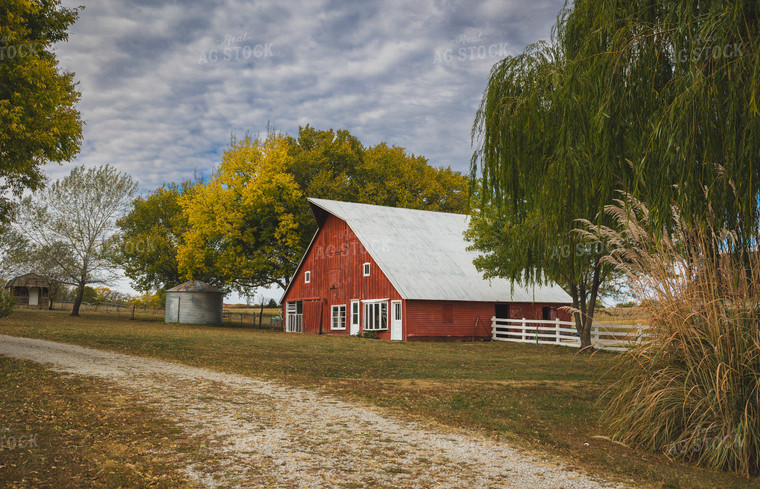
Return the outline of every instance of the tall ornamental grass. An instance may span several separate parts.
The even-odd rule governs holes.
[[[609,248],[608,260],[627,275],[632,292],[652,315],[652,328],[639,344],[623,354],[614,372],[616,380],[601,401],[606,404],[602,420],[616,440],[642,448],[665,453],[668,457],[693,461],[707,467],[732,471],[748,476],[758,473],[760,466],[760,293],[760,259],[757,251],[735,249],[736,239],[732,233],[706,225],[701,230],[690,227],[674,212],[672,231],[651,233],[646,207],[630,196],[605,210],[618,224],[617,230],[585,222],[585,235],[601,239]]]

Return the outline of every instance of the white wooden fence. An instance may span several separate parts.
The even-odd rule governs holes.
[[[580,348],[580,339],[573,321],[520,319],[498,319],[494,317],[492,321],[492,339],[496,341],[503,341],[541,345],[559,345]],[[594,348],[616,351],[622,351],[636,343],[646,336],[647,326],[641,324],[629,325],[605,325],[593,323],[591,334],[591,342]]]

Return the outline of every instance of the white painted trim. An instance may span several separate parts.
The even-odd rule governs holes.
[[[377,300],[373,301],[364,301],[364,306],[363,321],[362,326],[364,331],[386,331],[389,329],[390,319],[390,313],[389,309],[388,300]],[[366,326],[368,326],[368,317],[367,310],[368,306],[373,306],[378,305],[380,306],[385,305],[385,328],[376,328],[370,329]],[[382,307],[379,307],[378,313],[382,311]]]
[[[311,283],[311,271],[305,271],[304,274],[304,283],[308,284]]]
[[[369,262],[364,262],[362,265],[363,276],[366,277],[370,276],[371,272],[371,263]]]
[[[358,335],[360,331],[361,325],[361,311],[362,307],[361,305],[361,301],[357,299],[352,299],[350,302],[350,334],[354,335]],[[354,317],[353,308],[355,305],[357,309],[356,316],[356,323],[353,322]]]
[[[390,340],[399,341],[403,340],[403,302],[400,300],[390,301],[389,320],[390,328]],[[400,312],[400,317],[396,320],[395,311],[397,304]]]
[[[389,298],[384,298],[380,299],[373,299],[361,300],[361,303],[369,303],[386,302],[390,300]]]
[[[334,331],[345,331],[347,322],[347,309],[346,304],[335,304],[331,306],[330,325],[330,329]],[[343,309],[343,327],[334,327],[335,311],[342,307]]]

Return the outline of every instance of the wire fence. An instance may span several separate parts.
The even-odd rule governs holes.
[[[93,312],[111,315],[124,319],[150,321],[164,321],[165,315],[165,309],[138,305],[103,303],[83,303],[79,306],[82,313]],[[282,330],[281,316],[270,309],[263,312],[245,311],[240,312],[226,309],[223,311],[222,324],[226,326],[248,328],[276,330]],[[58,302],[53,305],[53,310],[72,311],[74,302]]]

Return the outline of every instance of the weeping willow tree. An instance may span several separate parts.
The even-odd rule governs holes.
[[[475,264],[487,274],[532,283],[552,280],[567,288],[574,300],[576,325],[583,345],[587,345],[597,296],[614,272],[601,260],[606,250],[587,244],[575,230],[578,218],[606,226],[604,207],[613,202],[619,189],[647,202],[654,228],[667,226],[674,203],[690,226],[704,226],[709,207],[720,225],[737,230],[737,246],[745,249],[757,243],[760,160],[760,112],[758,108],[760,85],[760,45],[758,41],[760,3],[745,1],[626,2],[578,0],[560,13],[550,42],[530,46],[521,54],[504,59],[493,67],[473,128],[473,140],[477,147],[470,166],[481,206],[469,232],[474,248],[484,254]]]

